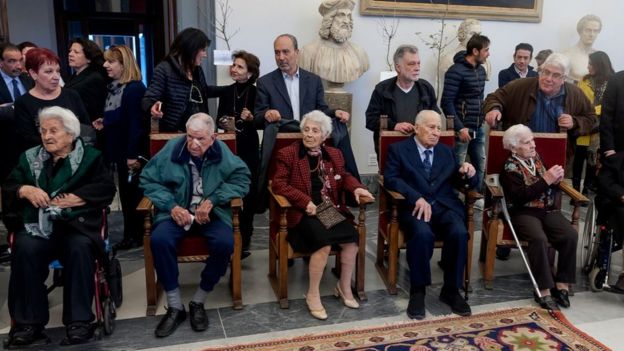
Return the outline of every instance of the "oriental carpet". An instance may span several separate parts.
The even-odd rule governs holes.
[[[467,317],[450,316],[422,321],[387,325],[371,328],[346,330],[337,332],[302,335],[289,339],[271,340],[260,342],[234,345],[204,349],[223,351],[246,350],[276,351],[295,350],[303,351],[336,350],[432,351],[436,350],[457,351],[469,351],[486,350],[491,351],[506,350],[529,351],[565,350],[584,351],[601,351],[609,349],[569,323],[561,312],[552,312],[532,307],[519,307],[482,313]]]

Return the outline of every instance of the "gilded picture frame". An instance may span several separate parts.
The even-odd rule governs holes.
[[[462,19],[469,18],[475,18],[481,20],[512,21],[521,22],[541,22],[543,0],[401,0],[360,0],[360,14],[365,15],[391,15],[411,17],[440,18],[446,13],[446,18]]]

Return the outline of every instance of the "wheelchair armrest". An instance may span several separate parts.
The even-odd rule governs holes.
[[[153,209],[153,205],[150,199],[149,198],[144,196],[138,205],[136,209],[136,211],[144,215],[147,215],[151,213]]]
[[[573,202],[578,205],[587,204],[591,201],[585,196],[575,189],[573,187],[571,184],[563,181],[559,183],[559,188],[565,193],[569,196],[570,196]]]
[[[291,206],[290,202],[288,201],[286,197],[274,193],[271,186],[269,184],[268,189],[269,191],[272,197],[273,197],[280,208],[290,208]]]

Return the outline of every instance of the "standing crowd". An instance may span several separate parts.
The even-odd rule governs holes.
[[[203,305],[209,293],[225,273],[235,246],[230,199],[243,198],[240,226],[244,258],[250,255],[254,214],[266,208],[269,182],[274,193],[285,197],[293,205],[288,214],[288,242],[295,252],[309,254],[309,285],[305,300],[313,318],[328,319],[318,288],[332,247],[340,252],[340,277],[334,292],[347,308],[360,308],[350,288],[359,242],[341,191],[351,192],[356,202],[373,196],[360,181],[347,126],[351,113],[326,105],[321,77],[299,67],[299,45],[293,34],[281,34],[273,41],[276,69],[260,77],[259,57],[245,51],[233,52],[229,73],[234,83],[224,86],[209,86],[201,66],[211,42],[200,29],[186,28],[177,35],[164,59],[156,66],[149,85],[145,87],[132,49],[120,44],[103,49],[88,39],[72,39],[69,54],[71,75],[62,80],[60,58],[49,49],[9,44],[0,45],[0,141],[4,151],[1,162],[3,221],[12,235],[9,309],[13,323],[9,336],[12,346],[25,346],[43,338],[49,318],[45,285],[50,260],[59,259],[64,268],[63,322],[67,329],[67,344],[88,342],[93,337],[92,313],[94,261],[106,250],[100,231],[103,212],[110,204],[118,187],[124,220],[124,239],[114,246],[119,251],[142,245],[143,223],[135,208],[145,195],[156,207],[151,241],[156,273],[165,291],[168,309],[155,330],[156,337],[169,337],[188,316],[193,331],[203,331],[210,325]],[[624,205],[623,158],[624,142],[616,137],[624,125],[624,71],[615,74],[606,53],[597,50],[588,56],[588,74],[577,81],[569,80],[571,64],[567,55],[540,51],[537,71],[530,64],[534,48],[525,42],[516,45],[512,64],[498,73],[499,89],[485,96],[490,39],[478,33],[470,37],[445,74],[440,104],[431,84],[420,78],[420,55],[414,45],[400,45],[392,58],[397,75],[374,86],[366,114],[366,128],[370,129],[379,158],[380,116],[388,116],[388,128],[405,134],[406,139],[389,147],[384,174],[384,186],[403,195],[407,201],[398,214],[399,224],[405,235],[411,287],[407,314],[410,318],[425,319],[425,294],[431,282],[430,262],[435,239],[444,241],[441,265],[444,269],[444,283],[439,298],[455,313],[466,317],[472,310],[460,293],[467,252],[468,234],[463,207],[455,189],[462,186],[484,191],[487,131],[498,126],[506,132],[502,143],[510,153],[501,174],[501,184],[509,199],[509,213],[520,239],[528,241],[528,265],[538,274],[536,301],[545,308],[570,307],[570,285],[575,283],[577,233],[561,214],[558,185],[564,177],[563,165],[546,165],[534,148],[533,133],[567,133],[573,187],[584,192],[602,190],[616,215]],[[179,289],[176,246],[190,232],[203,236],[210,253],[195,292],[185,309]],[[150,119],[158,120],[159,133],[180,133],[147,162]],[[301,132],[303,139],[278,151],[275,171],[268,172],[278,132]],[[456,139],[453,148],[440,143],[443,115],[451,120]],[[236,153],[217,137],[218,128],[236,134]],[[334,208],[340,219],[328,224],[319,212]],[[556,272],[550,270],[549,247],[559,252]],[[208,99],[219,98],[216,114],[209,116]],[[613,176],[595,177],[601,163]],[[499,259],[506,259],[510,252],[500,251]],[[624,290],[624,275],[616,285]],[[256,131],[264,130],[261,142]]]

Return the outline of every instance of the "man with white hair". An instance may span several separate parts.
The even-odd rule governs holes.
[[[530,127],[533,132],[559,132],[561,127],[573,136],[588,134],[595,124],[596,120],[594,109],[591,103],[579,88],[572,84],[565,82],[566,77],[569,73],[569,60],[565,55],[558,53],[552,53],[540,67],[539,77],[528,78],[512,81],[503,87],[488,95],[484,102],[485,120],[491,126],[495,126],[498,121],[502,121],[504,131],[514,124],[524,124]]]
[[[369,61],[366,52],[359,46],[349,41],[353,30],[352,12],[355,4],[354,0],[324,0],[319,7],[319,12],[323,17],[319,34],[320,38],[302,48],[300,54],[300,66],[305,69],[318,75],[329,82],[342,83],[354,81],[369,69]]]
[[[422,110],[416,117],[414,129],[415,136],[390,145],[383,175],[386,187],[403,195],[406,199],[406,205],[399,212],[399,223],[406,236],[407,251],[406,256],[410,271],[410,298],[407,310],[408,317],[415,319],[425,319],[425,300],[426,286],[431,285],[430,260],[433,254],[435,238],[444,240],[442,251],[442,265],[444,269],[444,284],[441,289],[440,300],[450,306],[452,312],[462,316],[468,316],[472,313],[470,307],[459,293],[466,261],[468,233],[465,223],[465,213],[464,208],[455,191],[455,186],[467,182],[472,189],[477,185],[476,169],[469,163],[458,163],[452,148],[439,143],[441,127],[441,118],[438,112],[430,110]]]
[[[200,284],[189,305],[190,323],[193,331],[204,331],[208,326],[208,320],[204,307],[206,296],[226,272],[234,246],[230,201],[234,198],[243,198],[249,190],[250,172],[244,162],[230,151],[226,144],[216,138],[214,122],[210,116],[204,113],[198,113],[191,116],[186,124],[186,135],[170,140],[159,153],[155,155],[145,167],[140,176],[140,185],[156,209],[151,240],[151,247],[154,254],[154,265],[158,278],[166,293],[168,307],[167,312],[158,325],[155,331],[156,337],[165,337],[171,335],[186,318],[186,312],[181,299],[178,278],[179,273],[176,252],[178,242],[190,232],[196,232],[205,237],[210,254],[202,271]]]

